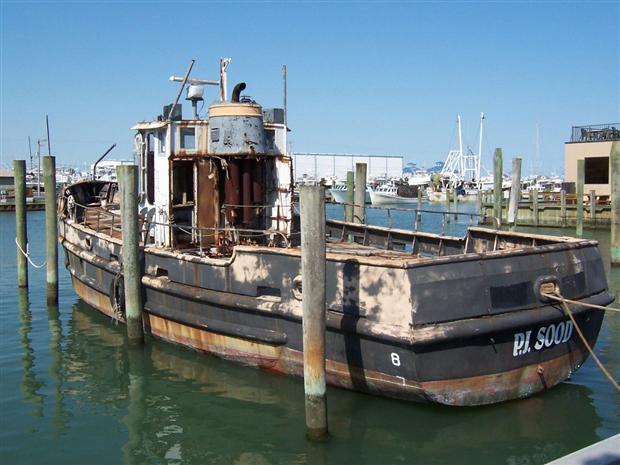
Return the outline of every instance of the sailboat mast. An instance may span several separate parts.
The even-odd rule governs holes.
[[[541,169],[540,162],[540,146],[539,142],[540,134],[540,124],[538,121],[536,124],[536,134],[535,155],[535,168],[536,174],[535,172],[536,177],[538,177],[540,173]]]
[[[465,169],[464,154],[463,155],[462,140],[461,119],[460,114],[457,114],[457,125],[458,129],[459,145],[459,154],[460,176],[464,176]]]
[[[479,146],[478,155],[476,161],[476,180],[479,187],[481,186],[480,175],[481,166],[482,152],[483,129],[483,122],[485,118],[484,114],[485,113],[481,112],[480,120],[479,141]]]

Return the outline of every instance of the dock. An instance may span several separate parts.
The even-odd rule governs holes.
[[[577,199],[575,194],[565,194],[563,203],[561,193],[555,192],[539,192],[537,202],[529,196],[527,192],[523,192],[517,206],[516,219],[516,226],[543,227],[575,227],[577,223],[578,211]],[[587,229],[609,229],[612,221],[611,204],[609,196],[600,196],[596,195],[585,195],[583,203],[583,227]],[[485,220],[481,220],[481,224],[492,225],[492,220],[495,216],[492,193],[481,193],[480,214]],[[501,207],[502,224],[508,217],[508,201],[503,201]]]
[[[620,434],[615,435],[591,445],[548,463],[547,465],[620,465]]]
[[[45,210],[45,200],[43,196],[39,198],[27,198],[26,203],[26,211],[41,211]],[[0,212],[14,212],[16,207],[15,206],[15,200],[13,199],[6,200],[0,201]]]

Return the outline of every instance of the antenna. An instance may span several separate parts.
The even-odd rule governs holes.
[[[192,69],[196,59],[192,59],[187,71],[182,81],[182,84],[180,88],[177,96],[168,114],[169,115],[163,115],[169,120],[170,120],[180,97],[187,82]],[[175,80],[173,75],[170,80]]]
[[[192,60],[184,77],[175,76],[175,75],[170,76],[169,80],[175,82],[181,82],[182,84],[176,99],[169,112],[169,114],[164,116],[170,119],[185,86],[189,84],[186,100],[192,101],[193,115],[193,119],[198,119],[197,108],[197,102],[203,100],[204,91],[202,86],[209,85],[220,87],[220,100],[224,102],[227,98],[226,87],[227,89],[227,75],[226,70],[231,61],[231,58],[220,58],[220,80],[214,80],[188,78],[196,60]]]

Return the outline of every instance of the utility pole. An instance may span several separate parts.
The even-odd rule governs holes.
[[[33,168],[33,157],[32,153],[31,140],[30,136],[28,136],[29,149],[30,161],[30,169],[32,172]]]
[[[38,162],[37,167],[37,197],[40,197],[40,187],[41,189],[40,180],[40,167],[41,169],[40,162],[41,164],[40,156],[40,152],[41,142],[44,142],[40,139],[38,139],[37,142],[37,158]]]

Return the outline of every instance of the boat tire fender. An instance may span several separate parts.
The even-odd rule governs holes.
[[[301,301],[302,299],[302,279],[301,275],[297,275],[293,280],[292,293],[294,298]]]
[[[124,286],[124,281],[123,277],[120,273],[115,275],[111,283],[110,288],[109,297],[110,295],[110,303],[115,312],[119,313],[119,316],[125,317],[125,309]]]
[[[544,275],[537,278],[534,283],[534,292],[538,300],[542,302],[547,303],[551,302],[551,299],[544,297],[543,294],[561,294],[560,281],[557,276],[549,275]]]

